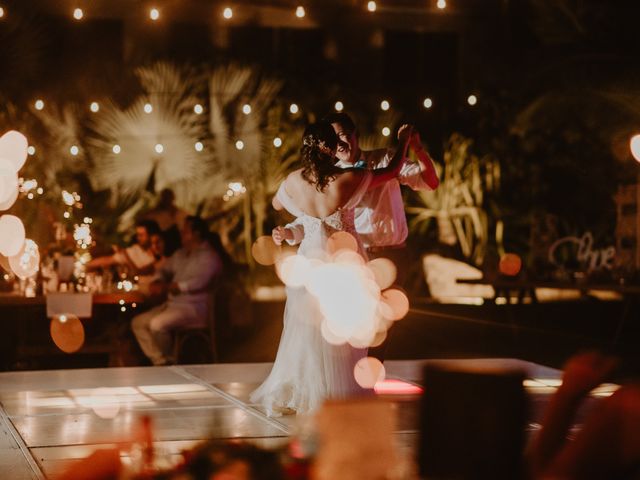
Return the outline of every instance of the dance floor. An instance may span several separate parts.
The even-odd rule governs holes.
[[[98,448],[128,439],[141,415],[149,415],[153,420],[156,451],[161,461],[169,464],[178,460],[181,452],[202,440],[210,438],[247,440],[265,447],[282,447],[296,428],[296,416],[269,418],[257,406],[250,403],[248,394],[269,374],[271,363],[254,364],[225,364],[18,372],[0,373],[0,421],[2,432],[0,436],[0,471],[3,479],[47,478]],[[396,404],[397,420],[396,437],[398,448],[412,451],[418,439],[417,424],[419,390],[422,368],[426,361],[389,361],[385,363],[388,380],[378,386],[378,394]],[[440,363],[484,368],[514,367],[523,369],[527,374],[525,385],[533,402],[529,428],[535,429],[542,408],[559,383],[559,372],[536,364],[510,359],[485,359],[481,360],[431,360]],[[616,386],[605,386],[599,394],[609,394]]]

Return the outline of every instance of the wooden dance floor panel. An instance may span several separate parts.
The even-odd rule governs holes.
[[[42,371],[0,373],[0,419],[2,431],[0,438],[0,471],[3,479],[23,479],[46,478],[102,446],[109,446],[129,438],[141,415],[149,415],[153,420],[155,446],[160,459],[169,464],[178,460],[181,452],[205,438],[242,439],[267,447],[283,446],[295,428],[296,416],[268,418],[258,406],[250,404],[249,395],[269,373],[272,364],[227,364]],[[378,395],[391,400],[397,407],[397,442],[400,448],[413,449],[417,441],[418,398],[416,386],[421,382],[422,368],[427,361],[387,361],[385,365],[389,382],[380,385]],[[533,400],[532,429],[539,417],[539,411],[558,384],[559,372],[536,364],[511,359],[435,360],[431,362],[486,368],[499,367],[517,367],[525,370],[529,379],[525,384]]]

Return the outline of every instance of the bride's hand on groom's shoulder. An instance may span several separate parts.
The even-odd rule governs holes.
[[[272,238],[275,244],[279,246],[281,245],[283,241],[287,239],[287,229],[281,226],[276,226],[272,231]]]

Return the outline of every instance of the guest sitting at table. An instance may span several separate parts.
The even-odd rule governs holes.
[[[200,217],[188,216],[181,231],[182,248],[175,252],[157,273],[150,287],[151,292],[168,291],[168,300],[163,304],[133,318],[132,329],[142,350],[154,365],[165,365],[173,362],[170,354],[172,343],[172,331],[181,327],[198,327],[206,325],[209,291],[212,281],[222,272],[222,264],[218,254],[213,250],[207,241],[209,233],[207,224]]]
[[[158,271],[163,267],[166,262],[168,257],[166,253],[166,244],[162,234],[160,232],[156,232],[151,235],[150,244],[150,250],[154,257],[154,272]]]
[[[127,248],[121,249],[117,249],[113,255],[98,257],[90,261],[87,265],[88,269],[108,268],[115,265],[120,265],[128,267],[134,275],[147,275],[153,273],[153,265],[156,260],[151,249],[151,237],[156,234],[160,234],[160,230],[156,222],[149,220],[137,221],[135,228],[135,243]]]

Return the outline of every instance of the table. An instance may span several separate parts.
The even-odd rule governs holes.
[[[45,325],[42,320],[46,318],[46,296],[42,295],[28,298],[14,293],[0,293],[0,320],[3,320],[3,334],[0,339],[1,363],[6,368],[32,368],[37,359],[53,355],[65,362],[76,361],[69,356],[62,358],[65,354],[55,347],[49,335],[48,321]],[[119,358],[124,345],[125,333],[129,331],[129,322],[132,315],[136,313],[139,306],[145,304],[145,297],[138,291],[114,291],[93,294],[93,314],[91,318],[81,319],[86,333],[84,346],[76,353],[108,355],[110,365],[123,365]],[[126,310],[122,312],[122,306],[126,306]],[[130,308],[136,303],[136,309]]]

